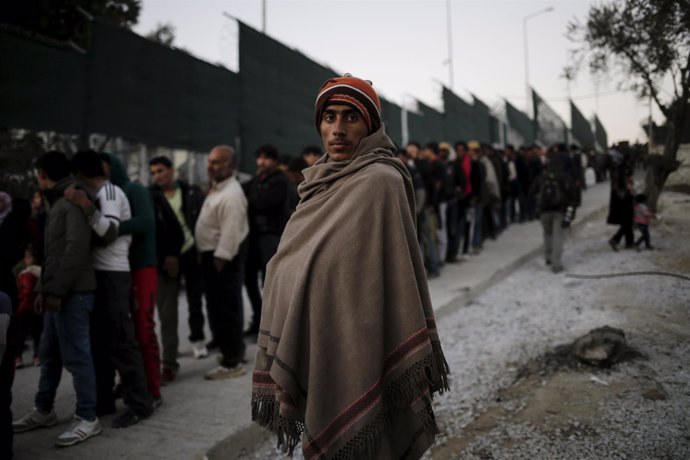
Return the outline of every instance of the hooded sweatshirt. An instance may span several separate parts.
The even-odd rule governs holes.
[[[111,176],[110,181],[120,187],[126,195],[131,207],[132,215],[131,219],[120,223],[118,231],[119,235],[132,235],[133,239],[130,249],[130,262],[132,271],[146,267],[155,267],[157,263],[156,254],[155,219],[153,202],[147,188],[137,182],[131,181],[127,176],[124,165],[115,155],[108,154],[110,159]]]

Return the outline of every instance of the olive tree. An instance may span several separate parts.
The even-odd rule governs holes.
[[[655,209],[658,196],[669,175],[678,168],[677,153],[682,137],[690,100],[690,0],[621,0],[590,7],[585,23],[575,19],[568,25],[568,38],[578,46],[573,50],[574,64],[565,71],[571,75],[578,70],[582,63],[588,61],[590,70],[593,74],[614,73],[618,77],[619,87],[634,92],[641,98],[653,100],[665,118],[667,129],[662,155],[650,155],[648,159],[647,190],[650,205]],[[666,90],[671,85],[672,91]]]

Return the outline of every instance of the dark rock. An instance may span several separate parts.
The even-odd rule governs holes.
[[[604,326],[593,330],[585,335],[575,340],[572,345],[571,352],[573,355],[588,364],[606,367],[621,361],[625,358],[630,358],[631,351],[634,351],[627,346],[624,331],[608,326]],[[639,356],[639,353],[635,352],[633,354]]]

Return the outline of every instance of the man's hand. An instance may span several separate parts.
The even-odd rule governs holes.
[[[172,256],[166,256],[164,262],[163,267],[163,271],[168,277],[172,278],[176,278],[179,274],[179,261],[178,257]]]
[[[43,306],[46,311],[60,312],[61,308],[62,299],[59,297],[48,295],[44,300]]]
[[[34,312],[38,314],[42,314],[44,310],[44,298],[42,294],[38,294],[34,302],[33,307]]]
[[[222,270],[227,262],[227,260],[220,258],[214,257],[214,262],[213,260],[214,266],[218,272],[222,271]]]
[[[93,205],[84,191],[77,189],[73,187],[68,187],[64,192],[65,198],[71,202],[85,209]]]

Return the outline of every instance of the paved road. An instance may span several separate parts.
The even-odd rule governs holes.
[[[250,373],[237,379],[211,382],[203,380],[203,374],[214,365],[215,359],[194,360],[190,353],[190,346],[187,340],[186,301],[181,297],[180,308],[180,347],[184,355],[180,358],[181,369],[176,382],[163,388],[164,404],[151,418],[130,429],[118,430],[110,428],[111,416],[100,419],[104,429],[101,435],[82,444],[64,449],[54,447],[55,438],[65,429],[73,413],[74,399],[70,375],[66,371],[57,395],[56,410],[61,423],[55,427],[37,430],[15,436],[15,456],[16,460],[61,459],[79,460],[142,459],[199,459],[211,450],[213,458],[229,458],[242,440],[236,433],[246,433],[250,425]],[[429,281],[432,302],[439,317],[458,308],[503,278],[518,266],[540,253],[542,245],[541,228],[537,221],[511,225],[496,241],[487,241],[481,254],[457,265],[447,265],[439,278]],[[13,391],[14,397],[13,410],[17,418],[31,409],[39,373],[38,367],[17,370]],[[588,189],[584,194],[582,207],[578,211],[576,223],[597,216],[608,203],[609,189],[607,182]],[[248,344],[247,356],[254,356],[255,344]],[[249,320],[248,302],[245,302],[245,317]],[[567,271],[568,259],[563,261]]]

